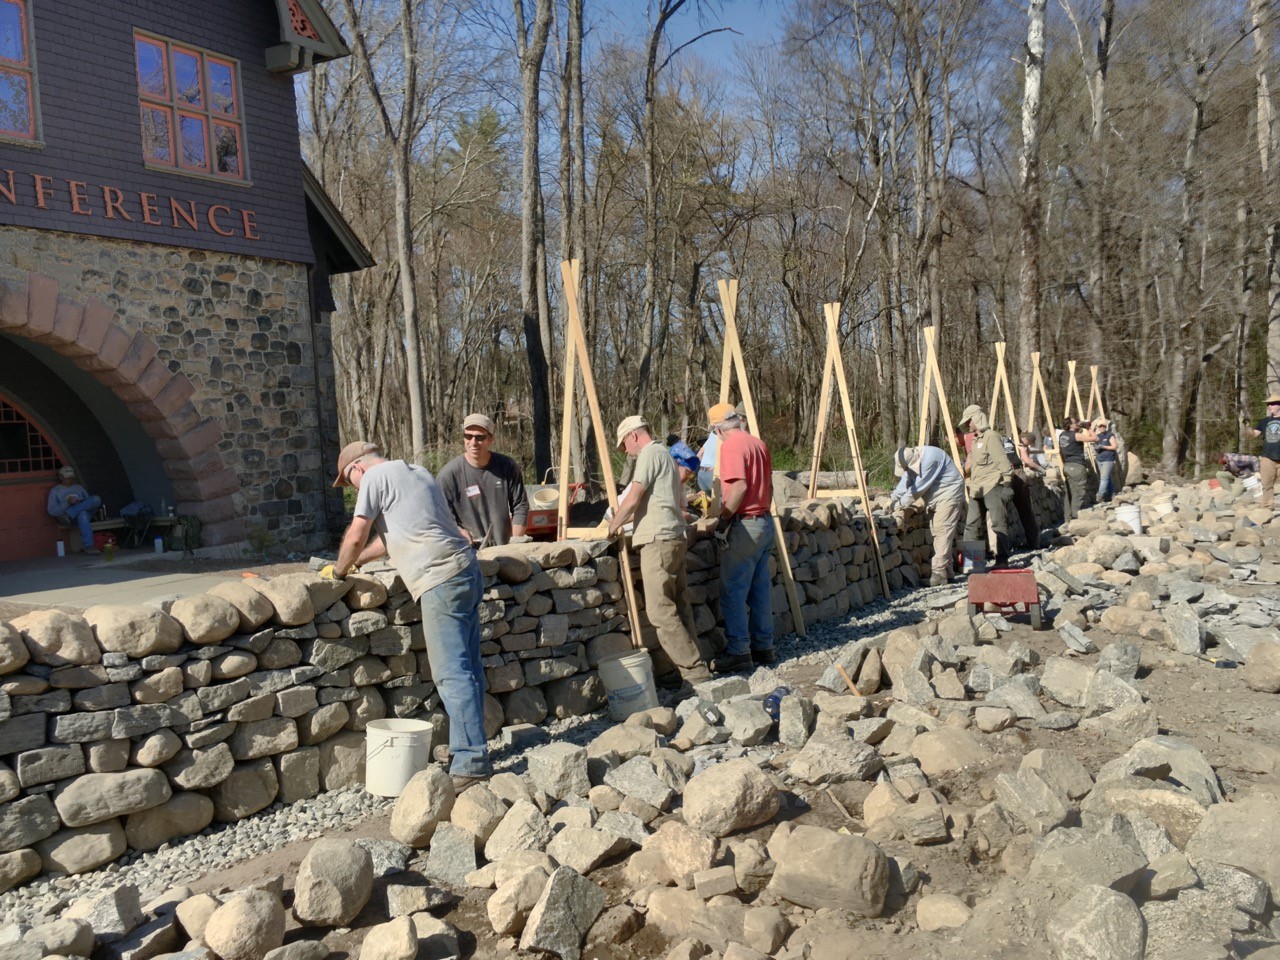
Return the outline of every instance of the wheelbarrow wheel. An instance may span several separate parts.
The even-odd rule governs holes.
[[[1031,625],[1034,630],[1041,630],[1043,625],[1042,611],[1042,607],[1040,603],[1036,603],[1029,606],[1029,611]]]

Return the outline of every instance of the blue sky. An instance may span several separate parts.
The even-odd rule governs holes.
[[[671,49],[704,32],[719,27],[730,27],[738,33],[722,32],[703,38],[687,51],[708,62],[719,62],[731,67],[739,51],[776,43],[780,39],[784,12],[787,6],[782,0],[740,0],[733,2],[696,4],[692,0],[668,23],[667,34]],[[640,0],[619,3],[611,8],[590,10],[591,0],[587,0],[587,21],[594,25],[597,43],[603,43],[615,38],[625,38],[632,44],[642,45],[649,31],[649,6]]]

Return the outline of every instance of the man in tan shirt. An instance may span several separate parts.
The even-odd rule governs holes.
[[[652,438],[646,421],[638,415],[624,419],[617,429],[617,446],[636,458],[632,481],[608,527],[610,537],[617,537],[627,523],[635,519],[632,542],[639,552],[647,618],[656,632],[660,646],[675,665],[683,681],[681,692],[692,694],[692,685],[711,678],[706,658],[699,648],[686,586],[686,525],[683,508],[683,496],[677,469],[666,447]]]
[[[1007,566],[1010,550],[1008,511],[1012,506],[1013,494],[1011,485],[1012,467],[999,432],[990,427],[986,414],[976,405],[971,405],[962,412],[958,425],[962,429],[968,427],[974,438],[965,466],[966,484],[969,502],[965,533],[965,540],[987,540],[986,522],[988,515],[997,540],[996,566]]]

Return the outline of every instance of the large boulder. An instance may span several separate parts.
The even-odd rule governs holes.
[[[1233,802],[1215,804],[1207,811],[1186,846],[1186,853],[1193,862],[1208,860],[1239,867],[1257,874],[1269,884],[1273,900],[1280,901],[1280,797],[1273,787],[1269,793],[1259,787],[1251,794]]]
[[[527,754],[527,774],[532,783],[556,800],[571,797],[584,797],[591,788],[591,783],[588,777],[588,756],[585,748],[573,744],[558,742],[536,748]]]
[[[313,846],[300,864],[295,884],[294,913],[302,923],[331,926],[346,925],[358,915],[368,901],[372,892],[374,875],[371,855],[366,849],[350,841],[337,839],[322,839]]]
[[[1255,691],[1266,693],[1280,693],[1280,643],[1267,642],[1257,644],[1251,651],[1242,671],[1242,677],[1247,685]]]
[[[250,889],[230,898],[215,910],[204,926],[202,938],[210,950],[222,960],[262,960],[268,952],[282,946],[286,919],[284,910],[278,898],[273,894],[263,889]]]
[[[1051,916],[1046,926],[1046,935],[1059,960],[1143,960],[1146,942],[1146,925],[1141,912],[1129,897],[1103,886],[1091,885],[1081,890]]]
[[[0,675],[4,675],[20,669],[30,660],[30,654],[19,630],[8,623],[0,622]]]
[[[249,633],[254,631],[272,617],[275,610],[265,594],[240,581],[226,581],[211,587],[207,593],[227,601],[236,609],[239,619],[238,632]]]
[[[20,632],[30,657],[35,663],[52,667],[98,663],[101,659],[101,651],[94,638],[90,623],[85,617],[51,609],[34,611],[12,620],[12,627]]]
[[[450,776],[439,766],[432,765],[412,776],[394,805],[390,823],[390,834],[401,842],[417,847],[427,846],[439,823],[448,819],[455,803],[455,793]]]
[[[91,626],[101,648],[109,652],[123,653],[134,659],[142,659],[149,655],[175,653],[181,646],[184,638],[181,624],[157,608],[141,605],[96,605],[85,610],[84,616]]]
[[[213,788],[211,795],[214,805],[215,818],[220,821],[231,822],[245,818],[269,806],[275,799],[279,790],[279,781],[274,765],[268,757],[235,765],[230,774]]]
[[[932,777],[954,772],[968,767],[981,765],[991,758],[992,754],[979,740],[966,730],[950,726],[945,726],[935,730],[927,731],[916,736],[911,745],[911,753],[918,761],[921,769],[927,776]]]
[[[130,814],[125,820],[124,831],[130,848],[147,851],[154,850],[173,839],[198,833],[212,822],[214,814],[214,802],[203,794],[185,791],[176,794],[163,804],[143,812]]]
[[[259,591],[271,604],[274,610],[274,622],[282,627],[300,626],[314,619],[316,612],[307,584],[310,577],[303,575],[285,575],[269,579],[256,578],[245,581],[250,587]]]
[[[520,950],[535,950],[554,954],[565,960],[580,960],[582,941],[606,903],[606,893],[602,888],[570,868],[561,866],[552,874],[525,924],[520,941]]]
[[[889,886],[889,870],[887,857],[876,844],[860,836],[839,834],[821,827],[802,825],[793,829],[776,857],[777,866],[768,886],[775,894],[795,904],[812,909],[827,908],[847,911],[863,917],[878,917],[882,913]]]
[[[229,601],[213,594],[201,594],[176,600],[169,610],[170,615],[181,624],[186,641],[198,645],[210,645],[219,643],[236,632],[240,623],[240,611]]]
[[[750,759],[740,758],[709,767],[689,780],[684,789],[683,800],[683,816],[689,826],[718,837],[767,822],[775,816],[779,808],[778,791],[766,775]]]
[[[10,889],[38,875],[43,869],[41,857],[35,850],[27,848],[0,854],[0,893],[6,892]]]
[[[692,886],[693,875],[711,868],[715,861],[719,844],[715,837],[675,820],[667,820],[652,834],[644,839],[641,850],[627,861],[627,877],[636,886],[655,884],[674,884],[686,887]]]
[[[63,829],[36,844],[45,871],[58,871],[69,874],[79,874],[94,869],[112,861],[124,853],[126,846],[125,834],[118,819],[113,819],[81,828]]]
[[[64,824],[71,827],[85,826],[156,807],[169,799],[173,793],[163,772],[153,769],[135,769],[114,773],[90,773],[76,778],[56,793],[54,803]]]

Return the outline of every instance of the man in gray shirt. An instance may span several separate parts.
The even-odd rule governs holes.
[[[479,605],[484,585],[473,551],[459,533],[438,484],[426,468],[401,461],[387,461],[375,444],[357,441],[341,450],[335,487],[351,485],[359,491],[353,518],[344,536],[333,572],[335,579],[343,577],[354,565],[387,555],[421,608],[430,670],[450,722],[451,775],[458,792],[491,774],[484,725],[484,674],[480,651]]]
[[[505,545],[514,537],[524,537],[527,528],[528,502],[520,467],[510,458],[492,451],[494,436],[494,421],[482,414],[470,414],[463,422],[464,453],[452,460],[441,470],[438,480],[462,535],[476,546]]]

